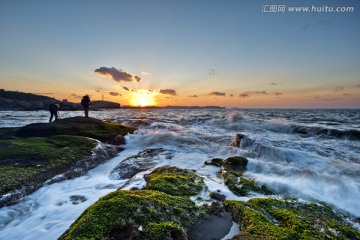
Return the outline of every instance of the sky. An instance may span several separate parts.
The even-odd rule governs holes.
[[[360,108],[360,2],[356,0],[154,0],[66,0],[60,1],[38,0],[0,0],[0,89],[35,93],[76,102],[85,94],[89,94],[92,100],[104,100],[117,102],[123,105],[143,106],[148,105],[165,106],[169,105],[204,106],[211,105],[246,108]],[[292,7],[311,7],[314,12],[291,12]]]

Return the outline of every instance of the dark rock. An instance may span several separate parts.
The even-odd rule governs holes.
[[[223,164],[224,168],[227,170],[229,170],[243,172],[247,169],[246,168],[248,161],[246,158],[238,156],[234,157],[230,157],[225,160]]]
[[[215,158],[208,161],[205,161],[204,164],[207,165],[220,166],[218,167],[222,166],[223,162],[223,159],[217,158]]]
[[[226,196],[222,194],[214,192],[211,192],[210,195],[210,197],[216,200],[220,201],[224,201],[226,198]]]
[[[87,199],[85,196],[75,195],[72,196],[71,195],[69,199],[73,205],[76,205],[86,201]]]
[[[113,228],[108,234],[106,238],[106,239],[113,240],[119,240],[117,239],[126,240],[139,240],[143,239],[142,237],[142,233],[138,230],[139,226],[133,225],[127,227],[122,229],[120,228]]]
[[[253,144],[253,140],[252,140],[245,135],[238,133],[234,138],[234,139],[230,146],[244,148],[246,148],[252,145]]]
[[[164,152],[164,149],[160,148],[156,149],[148,149],[135,155],[128,158],[120,162],[112,171],[109,175],[110,179],[126,179],[131,178],[137,174],[138,173],[150,169],[156,165],[157,161],[155,157]]]
[[[112,122],[108,122],[102,121],[98,119],[82,117],[73,117],[58,120],[49,124],[47,123],[35,123],[19,128],[15,133],[16,137],[47,137],[55,135],[72,135],[88,137],[93,138],[106,143],[115,144],[121,144],[125,142],[123,137],[127,134],[132,133],[136,130],[136,128]]]

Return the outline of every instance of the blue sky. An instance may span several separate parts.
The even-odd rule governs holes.
[[[102,1],[80,0],[50,1],[0,0],[0,88],[30,92],[44,93],[50,96],[74,100],[88,92],[95,100],[103,94],[107,100],[130,104],[131,99],[147,94],[143,90],[153,90],[148,92],[158,105],[217,105],[239,107],[360,107],[360,1],[327,0],[299,1],[202,0],[184,1],[166,0],[142,1],[108,0]],[[261,13],[262,5],[309,6],[354,6],[353,13]],[[116,68],[141,77],[141,82],[114,81],[111,76],[105,77],[93,72],[100,67]],[[176,95],[160,94],[163,89],[176,90]],[[124,86],[134,91],[123,90]],[[215,92],[226,94],[211,94]]]

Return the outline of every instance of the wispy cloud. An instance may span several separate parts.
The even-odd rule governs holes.
[[[108,93],[112,96],[122,96],[120,93],[116,92],[110,92]]]
[[[197,95],[190,95],[187,97],[190,97],[195,98],[200,96]]]
[[[339,92],[344,90],[344,87],[342,86],[338,86],[334,88],[335,93],[336,92]]]
[[[158,92],[162,94],[176,96],[177,95],[175,90],[171,89],[163,89]]]
[[[150,75],[151,74],[145,71],[141,71],[141,75],[146,76]]]
[[[121,69],[117,69],[113,67],[112,68],[102,67],[101,67],[95,70],[94,71],[94,72],[102,76],[106,77],[111,78],[116,81],[121,82],[130,82],[134,81],[138,82],[142,79],[141,78],[135,75],[130,74],[126,72]]]
[[[321,96],[323,97],[316,96],[313,98],[323,101],[335,101],[342,100],[342,98],[331,97]]]
[[[247,92],[240,93],[239,96],[241,98],[245,98],[255,95],[267,95],[269,94],[265,91],[245,91]]]
[[[355,85],[359,88],[360,88],[360,84]]]
[[[130,91],[130,89],[126,87],[123,87],[124,90],[129,91]]]
[[[234,97],[234,95],[233,94],[229,94],[230,97]]]
[[[211,92],[207,94],[210,96],[226,96],[226,93],[214,91],[215,92]]]
[[[70,94],[70,96],[74,98],[81,99],[82,97],[82,96],[75,94]]]
[[[270,85],[275,86],[283,84],[280,82],[271,82]]]

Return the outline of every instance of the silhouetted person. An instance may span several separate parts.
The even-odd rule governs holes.
[[[55,122],[58,118],[58,112],[60,109],[60,105],[55,103],[49,105],[49,110],[51,115],[49,121],[49,123],[51,123],[54,116],[55,118]]]
[[[86,95],[82,98],[81,103],[84,109],[85,117],[88,117],[89,107],[91,100],[90,102],[90,98],[89,95]]]

